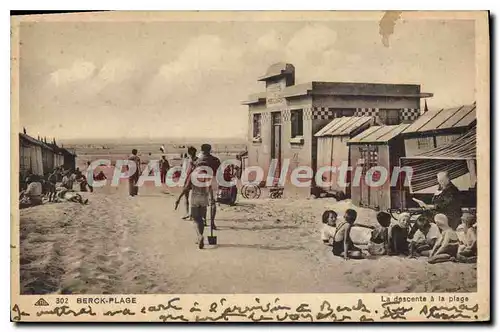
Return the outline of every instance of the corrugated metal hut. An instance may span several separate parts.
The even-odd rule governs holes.
[[[317,139],[317,167],[318,171],[323,167],[334,167],[332,169],[322,172],[323,181],[329,183],[329,186],[319,186],[322,190],[336,193],[341,192],[348,196],[350,195],[350,187],[342,185],[349,179],[349,174],[345,180],[339,182],[337,169],[343,162],[350,166],[349,159],[349,148],[347,144],[348,140],[365,130],[375,123],[375,117],[341,117],[333,120],[314,135]]]
[[[347,142],[349,148],[350,160],[353,170],[351,174],[351,199],[354,204],[384,211],[390,208],[400,207],[401,201],[403,197],[402,189],[399,181],[390,185],[394,167],[399,167],[400,160],[405,154],[404,143],[401,134],[409,125],[407,124],[384,126],[373,126],[364,131]],[[373,184],[367,183],[367,178],[373,181]]]

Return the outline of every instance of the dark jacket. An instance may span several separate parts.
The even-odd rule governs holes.
[[[221,164],[220,159],[210,154],[206,154],[202,153],[199,157],[197,161],[197,165],[201,163],[205,163],[211,168],[213,172],[213,176],[216,176],[218,169],[219,168]]]

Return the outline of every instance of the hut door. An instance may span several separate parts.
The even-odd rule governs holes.
[[[369,146],[360,148],[361,158],[363,159],[362,172],[360,181],[361,191],[361,204],[364,206],[374,207],[378,207],[380,205],[378,203],[377,188],[371,188],[366,182],[366,175],[371,168],[378,165],[378,148],[375,146]]]
[[[277,161],[277,165],[275,174],[275,178],[279,178],[281,170],[281,112],[272,112],[271,132],[271,160],[276,159]]]

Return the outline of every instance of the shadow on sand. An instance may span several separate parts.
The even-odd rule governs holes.
[[[303,250],[304,248],[305,247],[299,246],[295,246],[291,245],[287,246],[274,246],[259,244],[219,244],[214,246],[214,250],[216,248],[244,248],[249,249],[270,250]]]
[[[281,226],[275,225],[277,226],[268,225],[270,226],[253,226],[249,227],[233,226],[219,226],[218,225],[217,230],[264,230],[291,229],[296,229],[300,227],[296,226],[292,226],[286,225]]]
[[[232,206],[229,207],[256,207],[257,204],[248,202],[237,202]],[[224,205],[226,205],[225,203]],[[229,206],[228,204],[227,206]]]

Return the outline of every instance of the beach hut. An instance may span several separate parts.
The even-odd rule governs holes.
[[[349,198],[350,190],[349,186],[345,186],[346,180],[339,182],[337,169],[344,163],[349,164],[349,148],[347,144],[348,140],[362,132],[375,123],[375,117],[341,117],[333,120],[314,135],[317,137],[317,168],[322,174],[322,178],[325,183],[323,186],[316,184],[324,191],[339,195],[337,194],[341,193]]]
[[[405,155],[404,144],[401,134],[410,124],[399,124],[401,125],[381,126],[372,126],[348,141],[350,160],[350,164],[353,168],[350,179],[351,185],[351,198],[353,203],[357,205],[384,211],[390,208],[396,208],[401,206],[402,195],[400,181],[396,181],[392,183],[393,171],[395,167],[399,167],[399,159]]]
[[[53,158],[53,168],[59,167],[64,165],[64,158],[62,150],[62,148],[58,146],[57,145],[54,140],[50,145],[53,150],[54,153]]]
[[[425,113],[409,126],[402,134],[404,137],[406,156],[414,156],[433,149],[447,144],[455,140],[470,130],[476,123],[476,103],[468,105],[463,105],[451,108],[435,110],[430,110]]]
[[[49,157],[53,157],[53,151],[51,147],[43,142],[28,135],[23,133],[19,133],[19,146],[20,168],[21,175],[31,172],[33,174],[42,176],[47,168],[50,164]]]
[[[65,169],[73,169],[73,171],[76,167],[76,158],[77,156],[75,152],[70,150],[66,148],[61,148],[61,152],[63,157],[64,162],[63,165]]]
[[[409,157],[422,155],[429,151],[439,148],[453,142],[463,135],[471,130],[476,124],[476,103],[468,105],[463,105],[451,108],[435,110],[431,110],[425,113],[406,129],[402,134],[405,145],[405,156]],[[470,179],[466,174],[454,179],[454,183],[460,190],[466,190],[471,187]],[[435,186],[424,188],[416,185],[414,193],[425,195],[433,194],[438,187]],[[406,188],[408,192],[410,188]]]

